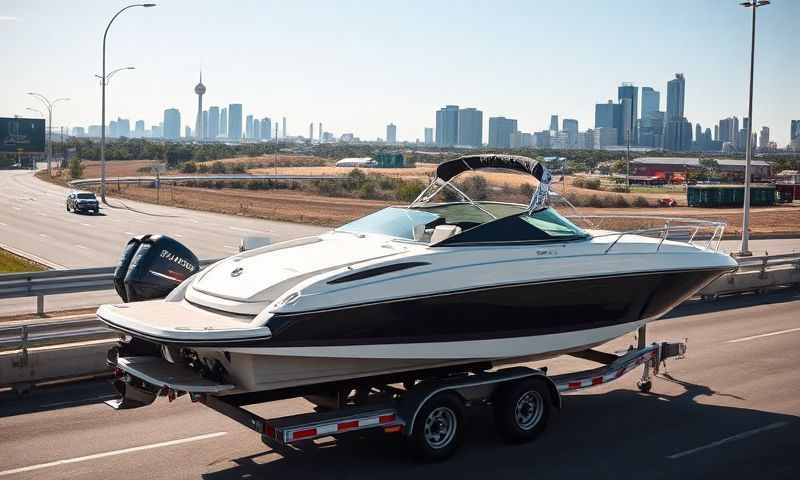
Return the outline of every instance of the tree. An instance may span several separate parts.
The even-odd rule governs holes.
[[[79,157],[75,156],[75,157],[71,158],[69,162],[69,171],[71,179],[78,179],[82,177],[84,168]]]

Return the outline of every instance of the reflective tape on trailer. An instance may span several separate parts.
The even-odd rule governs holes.
[[[373,427],[384,426],[382,427],[397,426],[402,426],[403,423],[394,412],[381,412],[379,413],[373,413],[368,416],[357,418],[350,418],[299,427],[281,429],[268,424],[264,428],[264,434],[272,439],[277,440],[283,443],[290,443],[296,441],[310,439]]]
[[[613,381],[619,378],[639,366],[647,362],[658,358],[658,350],[652,350],[646,354],[638,357],[623,366],[602,375],[595,374],[584,378],[577,379],[573,377],[568,382],[562,383],[557,383],[558,392],[571,391],[599,385]]]

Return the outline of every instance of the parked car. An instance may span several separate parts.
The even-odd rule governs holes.
[[[78,191],[79,192],[71,192],[67,195],[66,202],[66,208],[67,212],[72,211],[76,213],[92,212],[94,214],[99,213],[99,203],[94,193]]]

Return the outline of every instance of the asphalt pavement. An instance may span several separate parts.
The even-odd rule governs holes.
[[[321,227],[204,212],[109,198],[110,203],[120,208],[101,208],[101,215],[82,215],[66,212],[65,199],[68,189],[39,180],[30,171],[0,170],[0,246],[6,246],[29,257],[36,258],[56,268],[80,268],[115,265],[124,246],[132,236],[144,233],[159,233],[168,235],[183,243],[201,259],[221,258],[236,253],[241,238],[247,236],[268,237],[274,242],[320,233],[327,229]],[[116,295],[110,292],[95,292],[88,294],[49,296],[45,299],[47,309],[68,309],[117,301]],[[35,305],[34,299],[22,298],[0,301],[0,315],[32,312]]]
[[[321,478],[593,478],[711,478],[750,479],[797,478],[800,467],[800,394],[794,361],[800,361],[800,294],[791,289],[766,296],[738,296],[711,303],[684,304],[668,319],[649,325],[649,341],[688,338],[689,351],[685,359],[668,361],[664,375],[654,380],[652,394],[642,394],[635,388],[640,369],[615,382],[565,396],[563,409],[534,444],[504,445],[492,427],[491,415],[479,408],[470,414],[465,444],[455,457],[442,464],[420,465],[409,458],[399,436],[355,437],[325,442],[293,454],[281,454],[262,444],[254,432],[184,397],[170,404],[163,398],[147,408],[115,412],[101,402],[112,395],[109,384],[99,381],[43,388],[20,400],[11,392],[0,393],[0,478],[172,479]],[[299,399],[266,404],[255,409],[264,416],[278,416],[309,411],[309,404]],[[565,357],[545,362],[554,374],[590,366],[586,361]],[[609,352],[635,343],[632,334],[602,347]]]

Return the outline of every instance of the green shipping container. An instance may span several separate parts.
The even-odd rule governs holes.
[[[696,207],[733,207],[742,206],[744,202],[744,185],[689,185],[687,191],[687,202],[689,206]],[[775,204],[776,192],[775,185],[768,185],[760,184],[751,186],[750,206],[766,206]]]
[[[404,157],[402,153],[392,152],[382,152],[376,154],[372,159],[377,163],[376,167],[387,168],[401,168],[405,166]]]

